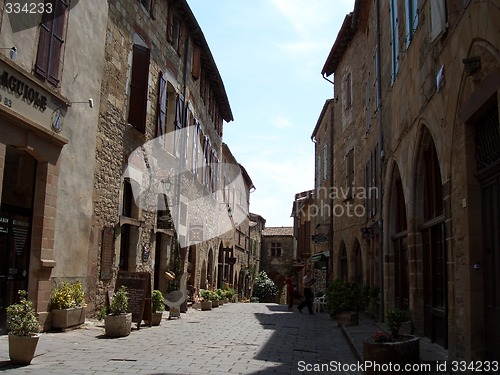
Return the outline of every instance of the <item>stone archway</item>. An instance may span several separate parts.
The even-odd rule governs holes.
[[[420,133],[419,149],[416,162],[415,191],[414,202],[415,226],[417,241],[415,250],[421,255],[422,263],[421,285],[423,296],[424,335],[447,349],[448,343],[448,295],[447,252],[443,187],[440,161],[433,138],[428,128],[423,126]]]

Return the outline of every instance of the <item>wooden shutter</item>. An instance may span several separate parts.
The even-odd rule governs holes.
[[[40,75],[54,85],[59,84],[59,74],[62,56],[62,46],[64,42],[64,32],[66,20],[66,15],[68,8],[68,4],[63,0],[51,0],[54,12],[50,13],[43,13],[42,22],[40,26],[40,32],[37,56],[37,60],[35,66],[35,72]]]
[[[138,45],[134,45],[133,48],[132,71],[131,78],[129,108],[128,122],[141,132],[145,133],[147,105],[148,80],[150,52],[148,48]]]
[[[445,0],[435,0],[429,2],[430,12],[430,21],[429,23],[430,27],[430,31],[429,35],[431,43],[446,31],[446,23],[447,19],[446,10],[446,5]]]
[[[174,142],[174,147],[173,151],[175,156],[180,157],[181,145],[181,131],[183,124],[183,112],[184,100],[178,95],[176,99],[175,125]]]
[[[151,0],[150,3],[150,15],[151,19],[155,20],[156,19],[155,14],[155,6],[156,0]]]
[[[172,7],[171,5],[168,9],[167,22],[167,41],[171,43],[173,39],[173,31],[174,17]]]
[[[160,72],[159,80],[158,99],[157,123],[156,133],[156,137],[164,135],[166,132],[166,124],[167,102],[168,95],[167,92],[167,82],[164,78],[162,73]]]
[[[195,45],[193,48],[192,70],[192,75],[194,80],[198,80],[200,78],[201,72],[201,51],[200,47]]]
[[[353,193],[354,185],[354,149],[352,149],[348,152],[347,156],[346,165],[346,173],[348,196],[347,195],[348,200],[353,198],[354,191]]]

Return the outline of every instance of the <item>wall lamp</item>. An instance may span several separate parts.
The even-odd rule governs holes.
[[[481,68],[481,60],[480,56],[474,56],[472,57],[463,59],[462,62],[464,65],[464,70],[467,76],[471,76],[473,74],[479,69]]]
[[[76,104],[83,103],[88,104],[90,108],[93,108],[94,105],[93,100],[92,98],[89,98],[88,101],[73,101],[69,103],[72,104]]]
[[[0,49],[5,50],[10,50],[10,58],[14,61],[16,60],[17,54],[17,49],[14,45],[13,47],[0,47]]]

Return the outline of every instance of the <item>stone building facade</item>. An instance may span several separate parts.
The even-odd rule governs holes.
[[[499,104],[500,30],[495,26],[500,20],[500,11],[495,1],[356,1],[353,12],[347,16],[323,68],[323,76],[334,76],[334,184],[348,186],[354,181],[354,194],[344,199],[337,197],[333,204],[364,205],[364,216],[343,216],[334,220],[333,276],[381,287],[381,313],[392,307],[410,308],[416,333],[427,337],[448,350],[451,358],[468,360],[499,359],[499,336],[498,316],[500,256],[496,227],[499,221],[499,186],[500,144],[498,108]],[[375,193],[373,197],[366,192],[372,188]]]
[[[285,279],[293,266],[294,262],[297,257],[297,252],[295,244],[295,240],[293,234],[293,227],[266,227],[262,232],[262,246],[260,252],[260,271],[265,271],[269,277],[276,285],[279,291],[279,295],[278,302],[284,303],[284,298],[286,293],[284,289],[286,286]]]
[[[249,191],[254,187],[246,171],[236,162],[222,142],[223,123],[233,121],[231,110],[222,80],[202,32],[186,1],[139,1],[124,0],[110,2],[106,35],[104,79],[101,89],[100,115],[97,138],[93,204],[94,208],[91,254],[97,261],[90,288],[97,290],[95,306],[103,306],[107,290],[113,288],[118,271],[146,271],[153,275],[153,288],[166,292],[170,287],[163,274],[167,271],[175,272],[178,281],[183,272],[188,272],[188,287],[193,292],[200,289],[222,287],[225,281],[240,288],[241,267],[247,261]]]
[[[229,285],[236,289],[241,296],[247,296],[251,287],[251,279],[249,274],[251,257],[251,245],[250,227],[252,222],[249,211],[250,199],[250,193],[254,191],[255,187],[245,168],[239,164],[227,145],[223,142],[222,151],[222,160],[224,164],[234,166],[236,174],[224,176],[228,179],[234,179],[240,177],[243,179],[243,184],[239,185],[223,190],[224,199],[231,217],[231,228],[226,237],[222,236],[225,250],[225,257],[218,260],[224,264],[218,268],[218,272],[219,279],[227,281]],[[243,220],[236,220],[237,217],[244,218]],[[226,181],[225,186],[230,184]]]
[[[334,163],[332,162],[334,157],[333,137],[334,133],[334,119],[333,115],[334,101],[333,99],[326,100],[310,139],[315,143],[315,187],[312,195],[314,200],[313,209],[308,209],[308,215],[311,219],[311,224],[313,229],[311,237],[313,244],[313,250],[309,261],[314,263],[315,269],[325,271],[321,278],[323,280],[332,273],[330,271],[331,266],[330,257],[332,253],[333,233],[333,223],[337,209],[333,203],[335,195],[339,193],[335,184],[333,171]],[[325,289],[324,281],[320,289]],[[319,275],[316,275],[316,279],[320,279]]]
[[[0,98],[0,186],[1,192],[0,237],[0,333],[5,331],[5,307],[16,299],[18,289],[25,289],[33,302],[43,327],[50,328],[49,304],[52,288],[62,280],[80,280],[86,285],[89,266],[94,260],[89,258],[90,233],[92,213],[93,179],[100,90],[104,59],[104,42],[106,34],[107,8],[95,0],[82,2],[70,7],[66,1],[48,1],[34,14],[14,13],[12,2],[0,1]]]
[[[62,281],[83,281],[90,315],[106,305],[108,291],[113,291],[118,271],[143,271],[151,273],[152,287],[165,292],[175,283],[168,284],[165,271],[175,271],[177,280],[187,271],[190,290],[222,287],[226,275],[242,290],[251,288],[239,281],[248,265],[250,252],[249,197],[253,184],[246,170],[239,163],[223,161],[223,124],[234,120],[221,77],[199,25],[185,0],[157,1],[116,0],[104,3],[92,1],[70,3],[64,0],[52,0],[43,5],[55,11],[23,18],[13,15],[8,2],[0,1],[1,78],[0,187],[1,214],[0,245],[2,264],[0,271],[0,333],[5,331],[5,307],[15,300],[17,289],[27,289],[45,329],[51,327],[50,296],[54,286]]]
[[[262,234],[265,227],[266,220],[261,216],[254,213],[249,213],[250,222],[249,227],[250,237],[250,245],[249,260],[248,265],[249,267],[248,272],[248,276],[250,281],[254,280],[256,276],[260,270],[260,250],[262,247]],[[252,296],[251,290],[248,290],[248,297]],[[249,287],[253,288],[251,281]]]

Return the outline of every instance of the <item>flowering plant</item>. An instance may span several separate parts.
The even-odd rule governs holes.
[[[201,290],[200,293],[201,301],[218,301],[219,299],[219,298],[218,294],[213,291],[209,290]]]
[[[393,340],[392,336],[386,333],[381,331],[377,331],[373,337],[373,341],[379,343],[390,342]]]
[[[7,307],[7,324],[9,333],[16,336],[33,336],[37,334],[39,329],[39,322],[32,304],[32,302],[27,299],[27,292],[24,290],[19,290],[20,302],[12,304]]]
[[[84,294],[83,287],[81,281],[77,281],[69,285],[67,282],[61,283],[55,290],[51,297],[50,304],[52,310],[62,309],[77,308],[85,306],[84,299]]]

